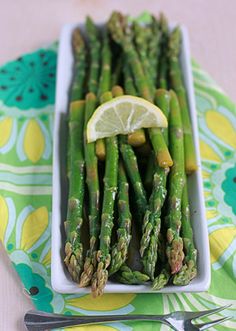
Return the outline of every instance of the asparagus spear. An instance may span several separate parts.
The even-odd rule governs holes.
[[[197,251],[194,245],[192,228],[190,220],[190,212],[189,208],[188,197],[187,184],[185,184],[183,191],[182,202],[182,222],[181,233],[183,240],[184,249],[185,253],[184,264],[180,271],[174,276],[173,283],[176,285],[187,285],[196,276],[197,272],[196,263],[197,255]],[[185,181],[186,182],[186,178]]]
[[[94,266],[94,256],[97,249],[99,226],[99,187],[97,163],[97,159],[95,153],[95,143],[86,144],[86,135],[85,133],[84,141],[84,145],[86,165],[86,171],[87,175],[86,178],[89,194],[89,206],[90,240],[90,248],[85,259],[84,268],[80,280],[80,287],[88,286],[93,274]],[[98,79],[100,67],[100,51],[101,45],[98,30],[90,17],[87,17],[86,22],[86,31],[88,36],[90,60],[88,84],[88,88],[89,92],[86,96],[85,119],[84,127],[86,131],[87,122],[95,110],[97,101],[95,94],[97,93],[98,85]]]
[[[64,261],[72,278],[76,282],[78,282],[83,265],[83,248],[81,240],[81,235],[80,233],[83,220],[82,216],[83,214],[84,186],[84,167],[83,144],[83,128],[84,106],[84,101],[73,101],[70,106],[69,132],[70,136],[70,146],[71,150],[70,159],[70,163],[69,192],[67,215],[67,218],[65,222],[66,237],[65,252],[65,257]]]
[[[118,170],[118,211],[119,215],[117,235],[119,241],[112,247],[111,258],[112,256],[110,269],[109,272],[109,276],[119,270],[121,266],[125,261],[127,257],[128,249],[131,237],[131,215],[129,205],[129,185],[127,181],[125,172],[123,166],[122,162],[120,159]],[[113,97],[117,97],[123,95],[123,89],[119,86],[114,86],[112,89],[112,93]]]
[[[131,237],[131,215],[129,207],[129,187],[123,166],[122,162],[120,160],[118,171],[118,211],[119,215],[117,235],[119,241],[112,247],[111,258],[112,256],[110,269],[109,272],[109,276],[118,271],[127,258],[128,250],[129,245]]]
[[[114,11],[108,23],[108,27],[111,34],[114,40],[121,45],[131,68],[137,89],[139,94],[144,98],[150,101],[153,101],[153,97],[147,82],[145,74],[137,53],[128,35],[127,31],[128,27],[126,18],[119,13]],[[149,131],[150,138],[157,157],[157,161],[160,167],[167,167],[172,166],[173,163],[166,145],[159,128],[151,128],[147,131]]]
[[[141,224],[142,222],[143,217],[147,207],[147,204],[146,193],[143,186],[138,167],[137,160],[137,159],[133,150],[131,146],[127,143],[127,139],[126,136],[120,136],[119,141],[119,149],[123,159],[126,171],[131,182],[133,189],[134,189],[135,199],[137,207],[137,218],[139,223]]]
[[[103,94],[104,96],[104,93],[109,91],[111,87],[111,53],[108,36],[107,31],[106,29],[104,32],[103,39],[102,52],[101,56],[102,64],[101,74],[99,82],[98,95],[100,99]],[[96,154],[99,160],[100,160],[104,161],[105,159],[106,151],[104,139],[98,139],[96,142]]]
[[[177,97],[175,93],[171,91],[169,127],[170,149],[174,164],[170,171],[168,206],[168,214],[166,218],[167,236],[167,245],[166,252],[172,275],[176,273],[181,269],[184,256],[183,251],[183,241],[180,236],[181,220],[181,203],[183,188],[185,183],[184,166],[184,153],[183,130],[179,105]]]
[[[178,97],[180,107],[184,133],[184,140],[185,162],[185,169],[187,174],[190,174],[196,170],[197,168],[195,149],[193,139],[193,134],[192,129],[189,112],[188,103],[180,66],[179,60],[179,56],[181,44],[181,35],[180,30],[177,26],[173,31],[170,36],[169,43],[169,53],[170,73],[169,71],[171,86],[176,93]]]
[[[157,258],[158,243],[158,239],[160,231],[161,223],[161,210],[163,206],[166,196],[166,185],[167,175],[170,169],[166,168],[166,169],[161,168],[157,165],[155,165],[155,170],[153,178],[153,186],[152,193],[149,200],[149,206],[145,214],[143,225],[143,233],[140,246],[140,254],[142,258],[142,262],[144,266],[144,270],[153,280]],[[162,110],[164,114],[168,117],[169,109],[169,104],[170,98],[168,92],[164,90],[158,90],[157,93],[156,103]],[[163,136],[167,137],[166,132],[163,132]]]
[[[111,234],[113,226],[113,222],[114,204],[116,196],[117,188],[118,159],[118,150],[117,137],[110,137],[105,139],[106,147],[106,160],[105,164],[104,187],[104,191],[102,211],[101,221],[100,242],[100,246],[96,256],[98,264],[97,266],[97,270],[93,276],[92,281],[92,290],[94,297],[102,294],[108,278],[108,273],[107,269],[110,264],[111,260],[110,250]],[[109,92],[107,92],[102,95],[101,101],[104,102],[108,101],[112,99],[112,94]]]
[[[84,98],[84,87],[86,68],[86,55],[85,44],[80,32],[79,28],[77,28],[73,31],[72,38],[72,45],[74,56],[74,67],[75,67],[74,71],[74,75],[71,88],[71,93],[70,100],[72,101],[76,101],[80,100]]]
[[[85,130],[84,143],[85,158],[86,170],[86,180],[88,188],[89,198],[89,217],[90,239],[90,246],[85,260],[83,272],[80,278],[80,286],[83,287],[88,286],[91,280],[94,271],[96,258],[95,257],[98,245],[98,239],[100,227],[99,218],[99,188],[98,169],[97,158],[95,152],[95,143],[87,143],[86,138],[86,130],[87,124],[94,111],[96,107],[97,101],[95,94],[90,92],[86,95],[85,116],[84,126]]]
[[[95,94],[97,93],[100,64],[100,55],[101,43],[99,37],[99,31],[90,17],[86,17],[86,30],[88,38],[89,43],[90,57],[90,68],[88,82],[88,88],[89,92],[91,92]]]

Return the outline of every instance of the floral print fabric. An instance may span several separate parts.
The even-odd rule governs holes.
[[[219,305],[233,304],[223,314],[235,316],[236,302],[235,282],[236,276],[236,199],[236,110],[235,106],[196,63],[192,63],[198,117],[205,199],[211,252],[212,280],[209,292],[199,293],[165,294],[107,294],[93,301],[89,295],[64,295],[56,293],[52,290],[50,282],[50,265],[51,243],[50,239],[52,178],[52,139],[55,90],[55,75],[57,55],[54,48],[38,50],[0,68],[0,237],[19,276],[27,293],[31,298],[36,308],[44,311],[68,314],[95,314],[104,313],[108,314],[149,313],[167,313],[173,310],[203,310]],[[150,330],[154,329],[169,330],[167,326],[146,322],[140,323],[114,323],[81,328],[78,330]],[[236,320],[233,319],[214,329],[221,330],[236,330]]]

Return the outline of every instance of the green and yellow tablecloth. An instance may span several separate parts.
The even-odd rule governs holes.
[[[108,294],[95,300],[89,295],[62,295],[54,292],[51,287],[50,276],[52,188],[52,139],[55,95],[55,82],[57,55],[57,47],[53,46],[25,55],[12,62],[8,63],[0,68],[0,237],[25,289],[30,296],[35,307],[41,310],[66,314],[92,314],[165,313],[175,310],[201,310],[221,305],[232,304],[232,307],[222,314],[235,315],[236,309],[236,139],[236,107],[218,86],[214,82],[196,63],[192,63],[198,118],[205,199],[211,254],[212,281],[209,292],[188,294]],[[80,328],[77,330],[143,330],[168,330],[167,326],[146,322],[118,323]],[[236,330],[236,318],[221,325],[214,330]]]

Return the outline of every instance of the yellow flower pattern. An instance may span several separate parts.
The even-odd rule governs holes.
[[[9,117],[6,117],[0,121],[0,130],[1,134],[0,139],[0,148],[2,148],[9,140],[13,125],[13,119]]]
[[[24,149],[25,153],[29,160],[35,163],[40,159],[42,155],[45,148],[45,141],[44,136],[41,129],[36,120],[33,119],[29,120],[29,121],[25,130],[24,140],[23,145],[24,143]]]

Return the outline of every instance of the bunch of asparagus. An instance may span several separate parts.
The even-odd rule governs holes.
[[[167,20],[162,13],[158,19],[152,15],[149,24],[142,25],[118,12],[113,12],[102,32],[88,16],[86,23],[86,39],[78,28],[73,31],[72,42],[75,63],[74,77],[72,82],[69,118],[68,158],[68,172],[69,189],[67,218],[65,222],[66,235],[65,252],[65,263],[73,280],[82,287],[91,285],[93,295],[97,296],[102,294],[108,279],[126,284],[141,284],[151,281],[153,290],[159,290],[167,284],[186,285],[196,276],[197,270],[196,262],[197,252],[194,245],[189,208],[187,182],[187,175],[197,170],[188,105],[179,59],[181,44],[181,34],[178,27],[169,33]],[[123,94],[140,96],[154,103],[161,109],[168,119],[168,129],[153,128],[139,130],[126,136],[115,136],[88,143],[86,137],[86,126],[97,106]]]

